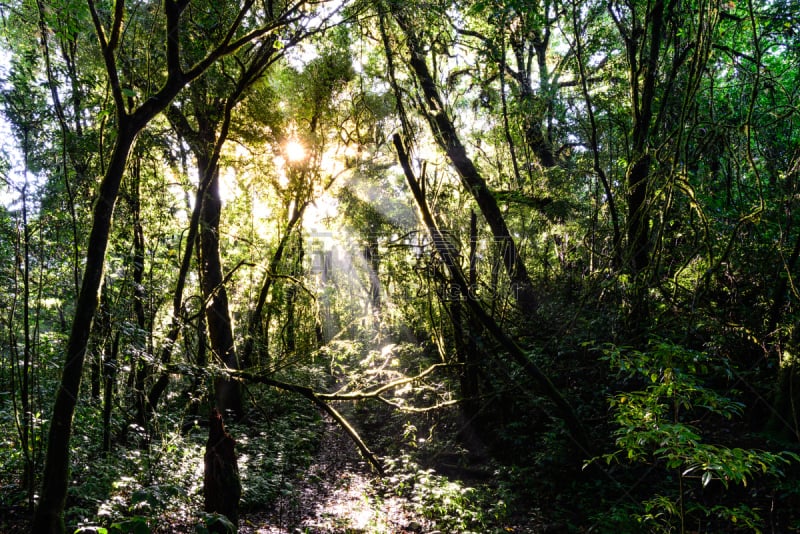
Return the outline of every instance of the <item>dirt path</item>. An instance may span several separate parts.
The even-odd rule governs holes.
[[[279,500],[271,513],[244,514],[240,519],[240,534],[264,534],[295,533],[390,534],[418,532],[423,530],[424,521],[414,517],[407,510],[407,502],[397,497],[383,497],[378,490],[379,482],[355,449],[354,445],[338,426],[329,421],[313,463],[296,484],[295,491]]]

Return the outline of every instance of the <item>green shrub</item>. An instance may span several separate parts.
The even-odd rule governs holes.
[[[430,521],[435,528],[443,531],[467,533],[472,532],[504,532],[502,524],[507,515],[507,497],[497,488],[466,486],[459,481],[454,481],[436,474],[433,469],[423,469],[406,454],[396,458],[386,458],[387,474],[386,484],[390,491],[409,500],[414,513]]]
[[[706,385],[712,376],[731,376],[733,372],[725,361],[715,361],[706,354],[666,342],[652,343],[647,352],[611,347],[605,351],[606,357],[621,379],[641,385],[640,389],[615,394],[609,401],[618,427],[614,432],[616,450],[592,461],[643,463],[664,469],[660,492],[642,501],[634,515],[639,523],[648,530],[661,532],[684,531],[689,517],[694,524],[703,519],[728,522],[732,526],[758,531],[761,524],[760,512],[743,504],[722,504],[708,505],[691,499],[698,487],[705,487],[715,481],[726,491],[733,485],[747,486],[756,476],[783,477],[783,467],[799,457],[791,452],[774,453],[762,450],[735,448],[705,442],[698,424],[713,417],[729,419],[742,413],[742,404]]]

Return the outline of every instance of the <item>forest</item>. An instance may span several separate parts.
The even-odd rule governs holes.
[[[800,2],[788,0],[3,0],[0,11],[0,533],[680,533],[800,533],[800,185]]]

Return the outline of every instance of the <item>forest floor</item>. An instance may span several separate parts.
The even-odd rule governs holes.
[[[361,533],[391,533],[432,532],[424,518],[416,517],[408,500],[395,496],[384,495],[380,480],[360,456],[353,443],[340,427],[331,421],[326,421],[324,433],[313,463],[301,477],[292,493],[281,497],[274,505],[274,509],[268,512],[250,513],[241,515],[239,532],[243,534],[334,533],[352,534]]]

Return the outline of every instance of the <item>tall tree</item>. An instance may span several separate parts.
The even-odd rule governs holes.
[[[108,21],[94,1],[88,0],[89,16],[94,27],[114,103],[116,136],[105,173],[99,185],[86,252],[84,272],[67,347],[60,385],[56,396],[48,438],[41,496],[32,525],[32,531],[39,533],[64,533],[63,513],[68,482],[69,462],[69,444],[72,428],[72,420],[78,397],[87,343],[97,303],[114,209],[130,151],[138,135],[155,116],[160,113],[185,86],[198,78],[220,58],[234,52],[243,46],[267,35],[286,22],[286,18],[272,19],[265,24],[248,28],[242,24],[253,8],[253,2],[246,2],[227,23],[224,34],[219,41],[208,44],[207,53],[201,60],[187,67],[181,52],[180,36],[185,29],[181,16],[188,5],[188,0],[165,0],[154,24],[156,28],[163,24],[164,67],[166,75],[154,93],[144,95],[141,103],[132,102],[130,90],[121,76],[119,49],[126,36],[124,22],[129,11],[124,1],[116,2]],[[283,17],[296,16],[294,12]]]
[[[632,141],[630,162],[626,175],[628,191],[628,242],[630,267],[634,273],[643,272],[649,261],[649,220],[647,200],[649,175],[652,162],[649,145],[656,102],[656,84],[659,79],[661,42],[663,33],[665,3],[659,0],[646,6],[643,14],[639,15],[639,6],[631,2],[625,5],[608,2],[608,9],[618,28],[624,42],[629,68],[629,82],[632,116]]]
[[[233,109],[243,97],[247,88],[257,81],[267,67],[278,55],[275,46],[276,38],[271,38],[243,51],[230,68],[239,68],[236,76],[219,73],[214,78],[209,74],[190,88],[188,105],[172,106],[168,115],[179,136],[187,142],[195,157],[199,179],[198,186],[203,193],[200,198],[199,237],[201,268],[200,278],[205,306],[206,320],[213,353],[222,364],[231,369],[238,369],[239,365],[234,346],[234,338],[227,292],[223,276],[219,240],[222,201],[220,191],[220,154],[230,129]],[[241,391],[239,383],[226,377],[217,377],[215,384],[215,406],[222,413],[232,412],[237,418],[242,415]],[[232,80],[230,87],[221,82],[227,78]],[[190,116],[196,122],[194,127],[190,122]]]
[[[21,315],[21,363],[17,343],[11,345],[10,352],[15,360],[12,366],[12,392],[23,461],[22,483],[26,490],[29,506],[33,507],[36,481],[35,467],[37,452],[35,447],[34,422],[34,372],[38,352],[36,340],[39,312],[35,303],[42,290],[39,279],[39,291],[36,290],[37,278],[34,273],[38,264],[41,273],[43,258],[36,256],[37,241],[41,241],[41,234],[36,238],[37,216],[41,195],[36,193],[35,176],[48,152],[36,143],[37,136],[46,123],[49,114],[45,101],[45,94],[36,81],[38,58],[29,50],[12,58],[8,86],[0,92],[0,106],[18,141],[22,168],[18,186],[18,219],[14,258],[15,272],[12,278],[19,287],[15,299],[20,301]],[[17,312],[17,306],[11,306],[12,324]]]

